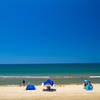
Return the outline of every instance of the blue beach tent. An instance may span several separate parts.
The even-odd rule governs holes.
[[[87,84],[85,88],[88,92],[88,90],[92,90],[92,86],[89,84],[88,86]]]
[[[51,86],[54,86],[54,82],[49,79],[43,83],[41,84],[44,85],[45,85],[49,83]]]
[[[26,88],[26,90],[35,90],[36,89],[33,84],[28,84]]]

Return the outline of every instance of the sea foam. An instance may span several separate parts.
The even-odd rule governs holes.
[[[49,76],[0,76],[1,79],[15,79],[16,78],[17,79],[28,78],[28,79],[31,78],[41,79],[42,77],[42,79],[49,78]]]
[[[90,76],[90,78],[100,78],[100,76]]]

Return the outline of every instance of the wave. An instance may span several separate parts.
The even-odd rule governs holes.
[[[90,76],[90,78],[100,78],[100,76]]]
[[[75,77],[63,76],[0,76],[0,79],[44,79],[55,78],[53,79],[62,78],[73,78]]]
[[[41,79],[41,78],[45,79],[46,78],[51,78],[48,76],[0,76],[0,78],[5,79],[16,79],[14,78],[18,79],[22,79],[25,78],[23,79],[28,78],[26,79],[32,78]]]
[[[21,76],[16,76],[12,75],[14,76],[7,75],[9,76],[3,75],[5,76],[1,75],[0,74],[0,79],[51,79],[49,78],[54,79],[66,78],[64,79],[71,78],[75,78],[76,80],[76,76],[23,76],[25,75]],[[100,76],[84,76],[86,77],[82,77],[85,78],[100,78]]]
[[[71,78],[68,76],[64,76],[64,78]]]

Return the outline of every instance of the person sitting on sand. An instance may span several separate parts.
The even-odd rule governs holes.
[[[84,83],[84,90],[85,88],[88,84],[89,83]]]
[[[92,88],[93,90],[93,87],[91,83],[89,83]]]
[[[21,86],[21,83],[19,83],[19,86]]]

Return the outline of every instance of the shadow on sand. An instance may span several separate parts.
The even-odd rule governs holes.
[[[43,91],[48,91],[53,92],[57,90],[55,89],[43,89]]]

